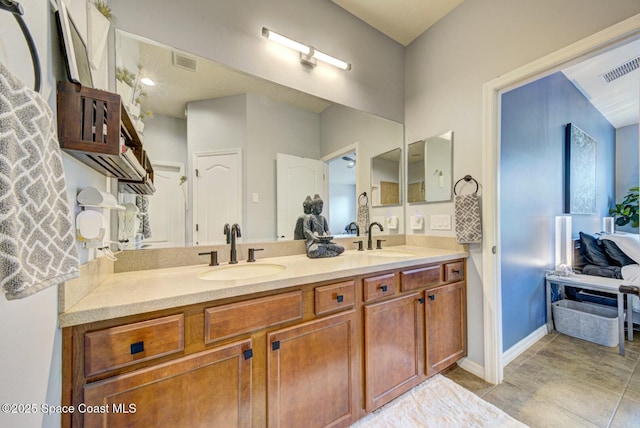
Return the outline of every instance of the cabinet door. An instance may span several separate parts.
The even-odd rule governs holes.
[[[423,379],[424,343],[422,326],[424,313],[419,293],[414,293],[407,296],[365,306],[364,311],[364,334],[366,390],[366,410],[369,412],[388,402],[417,384]]]
[[[84,413],[84,428],[93,427],[251,427],[251,340],[246,340],[195,354],[86,385],[84,389],[84,403],[96,413]]]
[[[357,348],[356,321],[355,310],[345,313],[324,318],[267,334],[268,408],[269,427],[347,427],[358,418],[354,392],[357,388],[358,377]]]
[[[426,359],[427,374],[431,375],[441,371],[454,363],[467,354],[466,321],[466,295],[464,282],[455,283],[425,291],[426,298],[425,302],[426,308]]]

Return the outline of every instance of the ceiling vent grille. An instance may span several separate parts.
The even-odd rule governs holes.
[[[198,61],[192,58],[181,54],[174,51],[172,54],[172,62],[174,66],[185,69],[191,71],[197,71],[198,65]]]
[[[607,83],[610,83],[615,80],[639,68],[640,68],[640,57],[636,57],[631,60],[601,75],[602,79]]]

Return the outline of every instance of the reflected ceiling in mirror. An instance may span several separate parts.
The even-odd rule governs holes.
[[[452,174],[453,162],[452,158],[453,140],[453,130],[409,144],[407,158],[407,202],[411,204],[450,201],[452,197]]]
[[[153,112],[141,121],[147,153],[157,173],[153,181],[164,179],[174,188],[165,192],[171,201],[163,203],[157,202],[159,192],[151,197],[149,210],[161,210],[159,214],[149,213],[153,237],[144,241],[144,246],[161,247],[188,245],[198,239],[199,245],[223,243],[224,235],[215,233],[216,241],[201,242],[196,233],[199,221],[195,218],[194,195],[195,171],[194,154],[233,149],[241,149],[242,203],[242,218],[225,220],[242,226],[242,242],[270,241],[276,239],[277,211],[275,177],[277,152],[312,159],[319,159],[328,153],[339,152],[359,141],[366,141],[370,148],[402,147],[403,125],[239,72],[209,60],[120,31],[116,29],[116,75],[126,69],[131,85],[127,94],[121,92],[125,85],[119,79],[116,83],[117,91],[131,104],[137,99],[141,105],[131,107],[142,116]],[[164,219],[172,208],[183,218],[181,227],[169,227],[173,222]],[[141,86],[139,80],[146,76],[156,82],[154,87]],[[357,162],[353,170],[361,169],[368,175],[369,162]],[[345,204],[333,204],[330,196],[321,195],[331,209]],[[167,229],[174,231],[182,229],[182,237],[170,238]],[[120,195],[120,203],[132,202],[131,195]],[[301,209],[301,201],[295,200],[295,209]],[[355,217],[355,200],[349,204]],[[158,218],[163,218],[162,224],[154,225]],[[215,109],[215,115],[203,116]],[[212,230],[223,230],[215,225]],[[356,189],[355,194],[366,189]],[[158,161],[166,165],[160,168]]]
[[[153,90],[145,90],[146,95],[140,98],[141,111],[149,110],[157,114],[185,119],[186,106],[188,102],[248,93],[252,93],[267,96],[273,100],[318,113],[331,105],[327,100],[243,73],[220,64],[171,47],[118,30],[116,30],[116,67],[125,68],[136,77],[147,77],[153,80],[156,84]]]

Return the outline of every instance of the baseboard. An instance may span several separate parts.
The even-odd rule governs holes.
[[[539,340],[544,337],[547,333],[547,326],[548,325],[544,324],[528,336],[507,350],[503,352],[502,357],[502,366],[504,367],[520,355]]]
[[[485,378],[484,368],[485,367],[465,357],[457,361],[457,365],[463,369],[483,379]]]

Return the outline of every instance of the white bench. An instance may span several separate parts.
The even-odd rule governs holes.
[[[625,348],[624,325],[625,320],[624,299],[625,294],[618,290],[623,280],[588,275],[576,274],[571,274],[567,276],[560,276],[553,274],[546,275],[546,294],[547,316],[547,329],[549,333],[553,331],[553,325],[551,305],[551,285],[555,284],[559,286],[561,291],[561,295],[565,297],[564,287],[567,286],[610,293],[617,295],[619,333],[619,354],[625,356]],[[628,340],[633,342],[633,322],[632,295],[627,294],[627,302]]]

